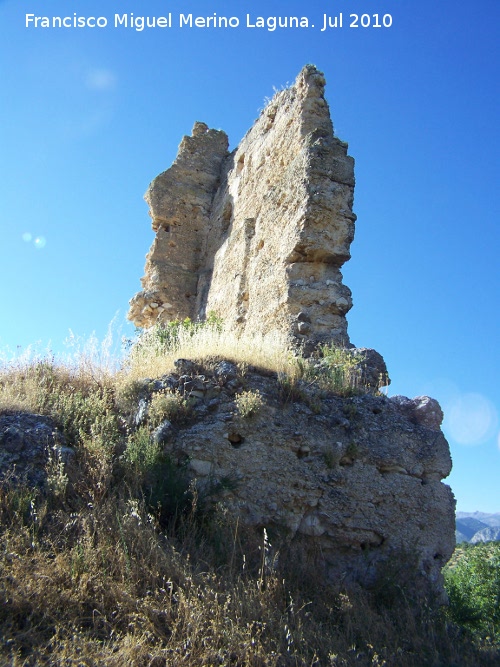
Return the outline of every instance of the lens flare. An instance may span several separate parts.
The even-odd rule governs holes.
[[[455,397],[450,403],[445,418],[444,428],[453,440],[463,445],[478,445],[493,437],[498,425],[498,414],[492,402],[484,396],[478,393],[466,393]]]
[[[41,249],[45,247],[46,243],[46,241],[45,237],[41,236],[39,236],[34,239],[34,244],[37,249]]]
[[[116,77],[112,71],[105,69],[95,69],[88,72],[86,78],[86,84],[89,89],[100,91],[108,91],[114,89],[116,82]]]
[[[22,234],[22,238],[24,242],[30,242],[32,239],[32,235],[30,232],[26,232]]]

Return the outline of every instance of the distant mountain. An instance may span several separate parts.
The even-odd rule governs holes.
[[[473,543],[489,541],[500,541],[500,513],[487,513],[475,511],[477,512],[456,512],[456,543],[467,541]]]
[[[472,518],[482,522],[491,527],[500,527],[500,512],[494,513],[486,513],[477,511],[475,512],[456,512],[456,518],[459,519]]]
[[[469,541],[473,544],[481,542],[500,541],[500,527],[489,527],[478,531],[474,535]]]
[[[477,519],[470,517],[466,517],[462,519],[456,519],[456,529],[466,536],[467,540],[469,540],[473,537],[475,533],[485,528],[489,528],[489,525]]]

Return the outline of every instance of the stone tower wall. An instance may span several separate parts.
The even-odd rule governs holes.
[[[189,317],[193,319],[204,318],[207,312],[215,311],[233,330],[250,333],[280,330],[302,342],[331,341],[348,344],[346,314],[352,305],[350,289],[343,285],[340,267],[350,256],[349,248],[353,238],[355,216],[352,211],[354,184],[354,160],[347,155],[347,145],[334,136],[328,105],[324,96],[325,77],[312,66],[306,66],[300,73],[294,85],[276,94],[233,153],[227,154],[227,135],[196,122],[191,137],[184,138],[173,166],[153,180],[146,194],[156,236],[147,258],[143,288],[132,300],[129,317],[137,326],[148,327],[156,322]]]

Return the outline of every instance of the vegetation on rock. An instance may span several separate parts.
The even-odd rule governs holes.
[[[52,359],[6,365],[0,370],[0,415],[35,413],[49,417],[63,436],[65,448],[73,453],[65,460],[57,446],[47,452],[46,485],[33,486],[5,473],[0,483],[0,663],[20,667],[39,665],[186,665],[269,666],[374,665],[390,667],[433,665],[493,665],[498,657],[498,604],[492,596],[498,583],[498,553],[480,567],[477,560],[463,557],[450,576],[451,611],[417,597],[411,578],[405,586],[346,587],[342,581],[326,584],[319,571],[293,551],[276,552],[273,537],[245,528],[227,510],[223,498],[234,479],[198,485],[187,473],[186,462],[171,459],[150,432],[165,420],[174,420],[183,399],[154,384],[178,360],[209,364],[224,355],[242,376],[250,363],[287,376],[290,386],[299,386],[308,362],[286,345],[267,346],[256,355],[256,341],[231,343],[219,325],[199,326],[195,332],[186,324],[164,333],[151,331],[136,343],[122,370],[115,373],[98,366],[61,364]],[[481,589],[467,588],[466,563],[487,576]],[[242,418],[259,408],[258,398],[240,394]],[[156,397],[140,420],[135,409],[147,389]],[[470,610],[459,596],[476,594]],[[307,393],[315,378],[309,374],[302,390]],[[477,638],[477,645],[470,643],[461,626]],[[233,372],[229,364],[219,372]]]

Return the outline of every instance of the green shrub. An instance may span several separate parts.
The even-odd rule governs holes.
[[[187,470],[187,461],[183,464],[179,464],[163,451],[161,445],[153,441],[148,427],[144,426],[129,435],[123,457],[126,478],[130,484],[132,494],[142,497],[146,509],[154,518],[160,528],[170,528],[191,511],[194,499]]]
[[[41,495],[39,490],[35,488],[31,488],[25,485],[13,483],[10,479],[3,479],[0,484],[0,530],[8,527],[12,525],[28,526],[32,525],[37,515],[37,508]]]
[[[130,380],[125,377],[124,381],[120,384],[118,381],[115,392],[115,403],[119,411],[123,414],[129,415],[133,413],[136,409],[141,396],[141,392],[144,386],[144,382],[137,380]]]
[[[196,500],[193,487],[190,482],[186,464],[179,464],[166,454],[161,453],[148,471],[143,484],[143,493],[147,509],[152,513],[161,529],[178,527],[180,521],[190,513],[196,511]]]
[[[449,614],[453,621],[472,632],[478,640],[500,644],[500,542],[493,542],[471,546],[457,547],[456,556],[453,563],[444,570],[445,583],[450,602],[449,609]]]
[[[285,372],[278,376],[281,397],[285,401],[304,401],[317,415],[321,410],[321,398],[327,391],[343,396],[353,396],[365,391],[361,383],[361,371],[359,367],[359,358],[356,353],[348,349],[337,347],[333,345],[324,345],[319,350],[316,358],[306,359],[299,355],[291,358],[291,367],[295,371],[289,374]]]
[[[329,446],[323,453],[325,463],[327,468],[331,469],[335,468],[338,464],[341,458],[341,453],[339,449]]]
[[[54,495],[60,498],[64,498],[68,485],[69,480],[65,470],[65,466],[60,449],[56,447],[49,448],[46,466],[47,478],[47,486]]]
[[[337,347],[333,345],[326,345],[321,347],[321,352],[323,359],[323,367],[322,372],[319,376],[319,384],[324,388],[344,396],[347,396],[359,393],[360,389],[360,372],[358,364],[359,360],[354,352],[347,349]]]
[[[236,406],[239,414],[243,419],[251,416],[257,414],[264,404],[264,402],[259,391],[257,390],[250,390],[248,391],[244,391],[235,398]]]
[[[153,427],[159,426],[163,421],[167,420],[179,423],[183,422],[189,415],[191,411],[191,407],[189,403],[179,392],[166,389],[153,394],[148,411],[148,416],[150,423]]]
[[[87,438],[98,435],[113,445],[118,441],[120,435],[117,415],[115,414],[113,392],[111,382],[98,380],[92,376],[57,364],[50,359],[22,367],[14,366],[0,373],[0,409],[9,409],[24,410],[51,417],[65,435],[68,444],[72,446],[77,445]]]
[[[151,438],[148,427],[142,427],[130,434],[127,440],[124,456],[125,463],[131,470],[134,473],[144,474],[151,470],[158,462],[161,454],[161,449],[159,444],[154,442]]]
[[[303,400],[304,396],[304,393],[299,384],[298,378],[293,377],[283,372],[278,374],[278,391],[280,399],[284,404],[289,402]]]

